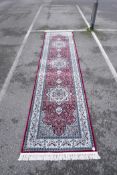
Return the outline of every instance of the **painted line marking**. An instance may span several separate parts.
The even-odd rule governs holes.
[[[88,30],[86,29],[73,29],[67,30],[69,29],[63,30],[56,30],[52,29],[54,30],[32,30],[31,33],[42,32],[74,32],[72,31],[76,32],[74,31],[78,32],[82,32]]]
[[[27,41],[33,27],[36,21],[43,6],[44,5],[41,5],[38,10],[29,28],[25,36],[18,52],[17,53],[15,60],[13,63],[13,64],[7,76],[0,92],[0,102],[1,102],[6,92],[9,85],[9,84],[14,72],[17,65],[20,57],[24,48],[25,45]]]
[[[83,32],[87,31],[87,28],[83,28],[85,29],[68,29],[64,30],[66,29],[62,30],[53,30],[55,29],[47,30],[43,30],[39,29],[41,30],[36,30],[36,29],[31,31],[31,33],[45,32]],[[96,29],[95,27],[95,31],[109,32],[117,32],[117,30],[115,29]]]
[[[117,29],[94,29],[97,31],[110,32],[117,32]]]
[[[70,6],[75,6],[73,5],[69,5],[71,4],[66,5],[62,4],[64,5],[60,4],[62,5],[57,5],[55,4],[51,5],[47,3],[45,3],[44,6],[48,7],[52,6],[50,7],[55,7],[53,6],[57,7],[61,7],[65,6],[63,7]]]
[[[80,5],[76,5],[76,7],[81,16],[88,27],[89,29],[90,27],[90,25],[84,15],[82,11],[79,6]]]
[[[91,31],[91,33],[99,48],[108,66],[116,82],[117,82],[117,73],[110,60],[103,47],[100,41],[95,33],[96,32]],[[76,7],[83,19],[87,25],[88,29],[90,26],[90,25],[87,20],[79,6],[80,5],[76,5]]]

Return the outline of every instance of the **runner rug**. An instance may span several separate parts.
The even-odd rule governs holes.
[[[18,160],[73,160],[98,159],[100,158],[97,151],[93,133],[85,91],[78,57],[72,32],[55,32],[50,33],[46,33],[42,55],[39,62],[38,71],[35,82],[31,104],[23,142],[20,156]]]

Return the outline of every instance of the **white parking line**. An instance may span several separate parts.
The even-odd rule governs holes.
[[[17,65],[20,57],[22,53],[23,50],[28,38],[35,23],[38,17],[43,5],[41,5],[38,10],[29,28],[25,36],[18,52],[16,56],[15,61],[14,61],[12,66],[8,74],[2,87],[2,90],[0,92],[0,102],[1,102],[7,90],[9,84],[14,72]]]
[[[96,31],[109,32],[117,32],[117,29],[95,29]]]
[[[79,6],[80,5],[76,5],[76,7],[82,17],[84,21],[88,27],[89,29],[90,25],[84,15],[82,11]]]
[[[82,32],[87,31],[87,28],[83,28],[85,29],[67,29],[61,30],[63,29],[57,30],[52,29],[50,30],[40,30],[42,29],[38,30],[32,30],[31,33],[35,33],[38,32],[36,33],[41,32]],[[95,28],[95,31],[110,32],[117,32],[117,29],[101,29]]]
[[[96,34],[94,33],[96,32],[91,31],[91,33],[97,44],[106,62],[115,80],[117,83],[117,73],[110,60],[103,47]],[[87,20],[79,6],[80,5],[76,5],[76,7],[82,17],[86,24],[89,29],[90,25]]]
[[[82,32],[87,31],[87,28],[83,28],[85,29],[67,29],[61,30],[63,29],[59,30],[53,30],[55,29],[47,30],[32,30],[31,33],[35,33],[38,32],[36,33],[41,32]],[[95,28],[95,31],[110,32],[117,32],[117,29],[101,29]]]
[[[86,28],[82,29],[73,29],[59,30],[53,30],[55,29],[51,30],[32,30],[31,33],[42,32],[83,32],[87,30]]]

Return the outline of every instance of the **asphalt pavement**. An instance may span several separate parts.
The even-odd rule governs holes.
[[[64,0],[45,0],[41,1],[37,0],[0,0],[0,89],[4,94],[1,99],[0,106],[0,175],[95,175],[117,175],[117,84],[98,46],[89,31],[75,31],[81,29],[85,29],[88,28],[75,5],[79,4],[87,20],[90,21],[92,7],[94,0],[82,0],[76,1]],[[60,161],[56,162],[42,161],[18,162],[18,158],[20,153],[20,148],[23,136],[28,113],[37,66],[43,43],[44,35],[44,30],[75,30],[74,35],[80,60],[81,67],[87,95],[92,121],[98,149],[101,160],[79,161]],[[116,0],[99,0],[99,8],[96,22],[95,31],[110,60],[116,71],[117,71],[117,47],[116,43],[117,35],[117,4]],[[27,32],[41,6],[41,10],[27,38],[26,37]],[[21,51],[17,64],[13,67],[14,62],[15,62],[22,45],[24,46]],[[10,75],[8,71],[13,71]],[[102,31],[97,30],[99,29],[103,29]],[[106,31],[108,28],[110,31]],[[113,31],[110,29],[116,29]],[[24,36],[25,38],[25,44],[24,41]]]

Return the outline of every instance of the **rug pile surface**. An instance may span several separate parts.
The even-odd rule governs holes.
[[[75,160],[96,159],[100,158],[97,151],[93,132],[91,122],[83,81],[81,71],[79,60],[72,32],[51,32],[45,34],[44,46],[41,57],[39,61],[38,72],[36,78],[30,109],[23,142],[19,160]]]

